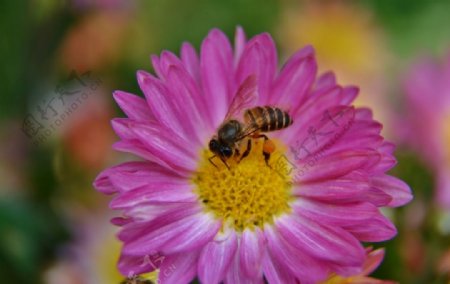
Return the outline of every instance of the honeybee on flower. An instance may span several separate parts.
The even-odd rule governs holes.
[[[310,45],[295,53],[279,71],[276,48],[271,36],[265,33],[247,40],[242,28],[237,28],[234,51],[226,36],[217,29],[212,30],[202,43],[199,57],[189,42],[182,45],[180,58],[167,51],[151,58],[156,76],[140,70],[136,76],[145,98],[120,91],[114,93],[114,98],[128,117],[114,119],[112,125],[120,139],[114,146],[116,150],[133,153],[144,160],[123,163],[103,171],[94,182],[96,189],[106,194],[117,194],[110,204],[111,209],[123,211],[122,215],[112,221],[122,229],[118,236],[124,244],[118,266],[123,276],[132,271],[137,274],[176,267],[170,274],[159,273],[160,283],[188,283],[198,276],[201,283],[261,283],[265,280],[270,283],[315,283],[326,280],[331,272],[345,276],[361,273],[367,256],[361,242],[385,241],[395,236],[396,228],[380,211],[380,207],[397,207],[409,202],[412,197],[409,187],[402,181],[384,173],[395,165],[394,146],[380,135],[382,125],[374,120],[369,109],[352,107],[352,102],[359,92],[356,87],[341,87],[330,72],[317,76],[317,66],[313,49]],[[273,106],[288,113],[294,123],[280,131],[271,132],[272,156],[286,158],[266,161],[264,143],[253,143],[245,158],[226,166],[212,165],[210,141],[220,128],[237,93],[246,88],[255,90],[254,106]],[[311,155],[321,151],[320,157],[301,176],[295,173],[309,162],[304,156],[296,160],[291,148],[308,137],[312,127],[318,133],[330,133],[309,141],[308,150]],[[148,265],[140,266],[142,257],[155,250],[166,257],[157,268]],[[343,114],[353,122],[345,132],[331,120],[322,118],[325,111],[332,116]],[[286,171],[276,171],[272,164],[279,168],[290,168]]]

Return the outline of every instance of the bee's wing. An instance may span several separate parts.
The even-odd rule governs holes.
[[[256,76],[250,74],[244,81],[240,86],[238,90],[231,103],[225,118],[225,120],[232,118],[237,118],[241,116],[242,111],[256,104],[258,98],[256,90],[257,87]]]
[[[243,129],[239,135],[236,140],[238,141],[243,139],[248,136],[262,129],[255,124],[256,125],[251,124],[253,125],[248,125]],[[260,125],[259,123],[258,125]]]

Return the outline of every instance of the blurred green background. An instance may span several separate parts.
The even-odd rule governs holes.
[[[149,56],[167,49],[177,53],[183,41],[190,41],[197,49],[211,28],[221,28],[233,41],[235,26],[242,25],[248,37],[263,32],[271,33],[277,45],[281,63],[296,50],[309,43],[316,47],[320,71],[335,70],[339,82],[361,85],[361,95],[356,104],[374,108],[375,117],[384,123],[386,136],[396,141],[392,117],[402,105],[402,75],[417,57],[427,54],[439,59],[450,51],[450,1],[400,0],[324,1],[252,0],[208,1],[144,0],[140,1],[100,0],[25,0],[0,2],[0,76],[1,80],[0,119],[0,283],[118,283],[121,279],[114,266],[121,246],[114,239],[115,228],[108,222],[112,215],[107,206],[109,198],[97,193],[91,186],[92,181],[101,169],[133,157],[113,152],[110,145],[117,139],[110,128],[109,119],[123,115],[112,100],[111,91],[118,89],[141,95],[135,78],[136,70],[143,69],[152,71]],[[450,257],[444,254],[450,250],[450,240],[447,228],[448,212],[438,209],[433,200],[435,183],[432,170],[425,165],[419,155],[401,145],[397,149],[399,164],[392,173],[407,181],[414,191],[415,200],[404,208],[386,211],[399,228],[399,235],[393,240],[374,247],[386,247],[386,258],[374,276],[406,283],[449,283]],[[50,119],[64,111],[67,115],[44,136],[37,137],[38,127],[49,128],[38,123],[36,116],[43,115]],[[88,86],[90,94],[85,99],[78,91]],[[78,99],[77,108],[67,113],[66,108]]]

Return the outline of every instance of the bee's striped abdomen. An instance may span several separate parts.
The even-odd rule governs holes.
[[[262,107],[256,107],[245,111],[244,116],[245,122],[250,124],[252,127],[260,129],[262,132],[266,132],[278,130],[288,127],[293,122],[288,113],[276,107],[266,106]]]

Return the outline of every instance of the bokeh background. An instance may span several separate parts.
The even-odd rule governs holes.
[[[221,28],[232,40],[236,26],[241,25],[249,36],[264,32],[271,33],[276,42],[282,62],[296,50],[307,44],[315,45],[320,72],[334,70],[340,83],[359,85],[362,90],[356,104],[372,108],[376,118],[384,123],[384,135],[397,143],[398,166],[391,173],[409,182],[415,196],[414,201],[403,208],[384,211],[398,226],[399,234],[393,241],[373,245],[386,248],[386,258],[373,276],[405,283],[449,283],[450,255],[450,202],[445,202],[445,187],[450,193],[450,107],[450,70],[450,1],[402,0],[325,1],[251,0],[208,0],[188,1],[166,0],[24,0],[0,2],[0,239],[0,283],[119,283],[122,279],[115,267],[121,245],[114,239],[115,229],[109,222],[112,213],[107,208],[109,199],[93,190],[92,181],[101,169],[134,157],[112,152],[111,146],[116,139],[108,121],[113,117],[124,116],[112,100],[112,91],[118,89],[141,95],[135,77],[137,69],[152,70],[149,56],[167,49],[177,53],[183,41],[190,41],[197,49],[211,28]]]

